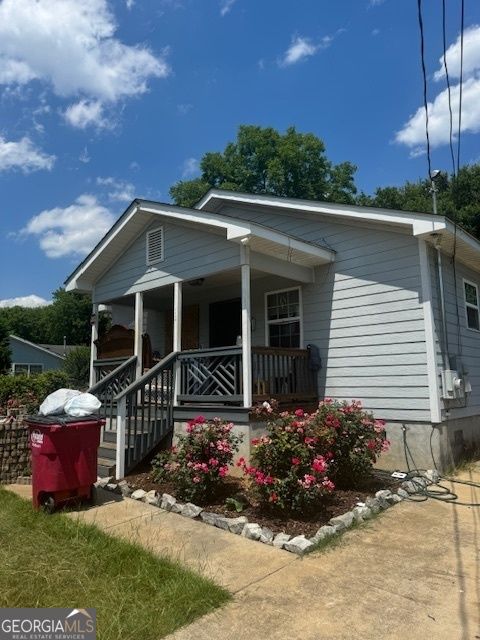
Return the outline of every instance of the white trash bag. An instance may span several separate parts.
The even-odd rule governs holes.
[[[87,393],[81,393],[76,395],[67,401],[64,408],[65,414],[75,417],[84,417],[97,412],[101,406],[101,401],[97,399],[94,395]]]
[[[62,388],[48,395],[40,406],[38,414],[46,416],[63,414],[66,403],[71,399],[82,394],[79,390],[65,389]]]

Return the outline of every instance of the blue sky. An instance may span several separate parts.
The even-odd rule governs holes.
[[[350,160],[358,166],[357,188],[370,194],[377,186],[403,183],[427,175],[421,88],[416,0],[0,0],[0,187],[2,195],[0,234],[0,307],[19,297],[28,305],[46,301],[135,196],[168,201],[168,189],[177,179],[194,177],[203,152],[222,149],[243,122],[282,129],[292,125],[305,132],[313,132],[325,141],[328,157],[335,162]],[[441,0],[426,0],[424,11],[434,167],[450,170],[446,133],[448,124],[442,63]],[[462,148],[463,164],[480,159],[480,2],[466,2],[465,71]],[[458,94],[460,0],[447,0],[447,60],[452,73],[454,109]]]

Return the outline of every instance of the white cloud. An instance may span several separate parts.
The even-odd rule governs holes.
[[[193,105],[189,103],[183,103],[177,105],[177,110],[180,115],[186,115],[193,109]]]
[[[187,178],[191,177],[199,172],[200,168],[199,161],[195,158],[191,157],[184,160],[182,167],[182,178]]]
[[[120,202],[131,202],[135,196],[135,188],[133,184],[125,181],[117,180],[112,177],[105,177],[107,178],[98,177],[96,181],[97,185],[103,186],[109,188],[108,196],[111,201]]]
[[[464,76],[462,102],[462,132],[480,133],[480,27],[475,26],[465,31],[464,38]],[[449,114],[448,91],[445,87],[428,105],[430,142],[433,147],[448,144],[449,140],[450,119]],[[406,145],[412,149],[410,155],[414,157],[422,154],[426,143],[425,126],[425,113],[423,106],[418,108],[401,129],[395,135],[396,142]],[[458,77],[460,57],[459,39],[447,49],[447,65],[452,78]],[[451,100],[454,128],[454,138],[458,128],[460,82],[451,86]],[[435,74],[435,80],[441,80],[444,76],[444,70],[441,66]],[[443,66],[443,56],[439,63]]]
[[[470,75],[480,70],[480,25],[473,25],[464,31],[463,77],[466,78]],[[461,53],[460,49],[461,45],[460,40],[460,35],[457,39],[446,51],[446,57],[449,76],[458,79],[460,76],[460,65]],[[442,55],[439,60],[440,68],[434,73],[434,79],[438,81],[445,77],[445,72]]]
[[[220,13],[222,17],[223,17],[230,12],[232,8],[236,1],[237,0],[221,0],[220,5]]]
[[[78,159],[79,159],[82,163],[87,164],[90,162],[91,158],[89,154],[87,146],[86,145],[80,154]]]
[[[133,7],[135,3],[135,0],[126,0],[126,6],[128,10],[131,10]]]
[[[108,209],[99,203],[96,197],[90,194],[83,194],[77,198],[74,203],[64,208],[58,207],[43,211],[31,218],[27,225],[20,231],[19,236],[34,236],[38,238],[40,247],[49,258],[59,258],[68,256],[83,257],[88,253],[110,228],[114,221],[114,217]]]
[[[374,6],[379,6],[385,2],[385,0],[369,0],[369,5],[368,3],[369,8],[376,7]]]
[[[67,123],[76,128],[84,129],[90,126],[96,127],[98,129],[111,127],[111,124],[103,116],[103,106],[101,102],[97,101],[92,101],[82,100],[77,103],[70,105],[63,114]]]
[[[278,62],[279,66],[284,67],[290,66],[314,55],[321,50],[328,48],[336,37],[346,30],[342,28],[336,31],[335,34],[325,36],[315,43],[309,38],[301,36],[295,36],[293,37],[290,45]]]
[[[0,299],[0,308],[5,308],[17,306],[34,308],[39,307],[45,306],[51,304],[51,302],[35,294],[30,294],[32,295],[18,297],[7,299]]]
[[[55,156],[46,154],[37,147],[28,137],[24,137],[15,142],[6,140],[0,136],[0,171],[5,171],[13,169],[19,169],[25,173],[31,172],[44,169],[51,170],[55,161]]]
[[[106,0],[3,0],[0,5],[0,82],[4,84],[26,84],[34,78],[49,83],[56,95],[63,97],[79,95],[103,102],[115,102],[126,97],[139,95],[147,91],[147,80],[153,77],[163,78],[169,74],[169,67],[165,59],[166,51],[156,56],[147,47],[126,45],[115,37],[117,26]]]

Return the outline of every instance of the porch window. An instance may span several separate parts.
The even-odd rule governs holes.
[[[300,288],[289,289],[272,292],[266,294],[266,324],[268,345],[274,347],[283,347],[300,348],[301,340],[301,311]]]
[[[464,286],[465,302],[467,326],[469,329],[480,330],[480,302],[478,286],[475,284],[464,280]]]

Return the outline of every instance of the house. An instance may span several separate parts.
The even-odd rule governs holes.
[[[9,335],[9,344],[11,355],[11,373],[15,375],[24,374],[30,375],[40,373],[49,370],[61,369],[65,360],[65,356],[73,347],[61,345],[57,345],[37,344],[14,335]]]
[[[172,429],[179,432],[193,415],[220,415],[231,420],[245,435],[244,448],[261,426],[249,419],[253,403],[274,396],[284,403],[314,406],[320,398],[357,399],[377,417],[385,419],[391,450],[382,460],[384,467],[405,468],[405,442],[419,467],[432,467],[432,452],[438,465],[445,467],[467,447],[480,442],[480,242],[444,216],[231,192],[213,189],[193,209],[136,199],[67,280],[66,289],[91,293],[95,315],[100,304],[109,306],[114,324],[133,328],[131,351],[119,358],[95,358],[98,323],[92,325],[91,380],[94,392],[103,398],[107,417],[102,453],[114,460],[118,478],[135,465]],[[154,357],[152,367],[143,368],[144,336],[148,335]],[[321,355],[321,370],[312,365],[312,349]]]

